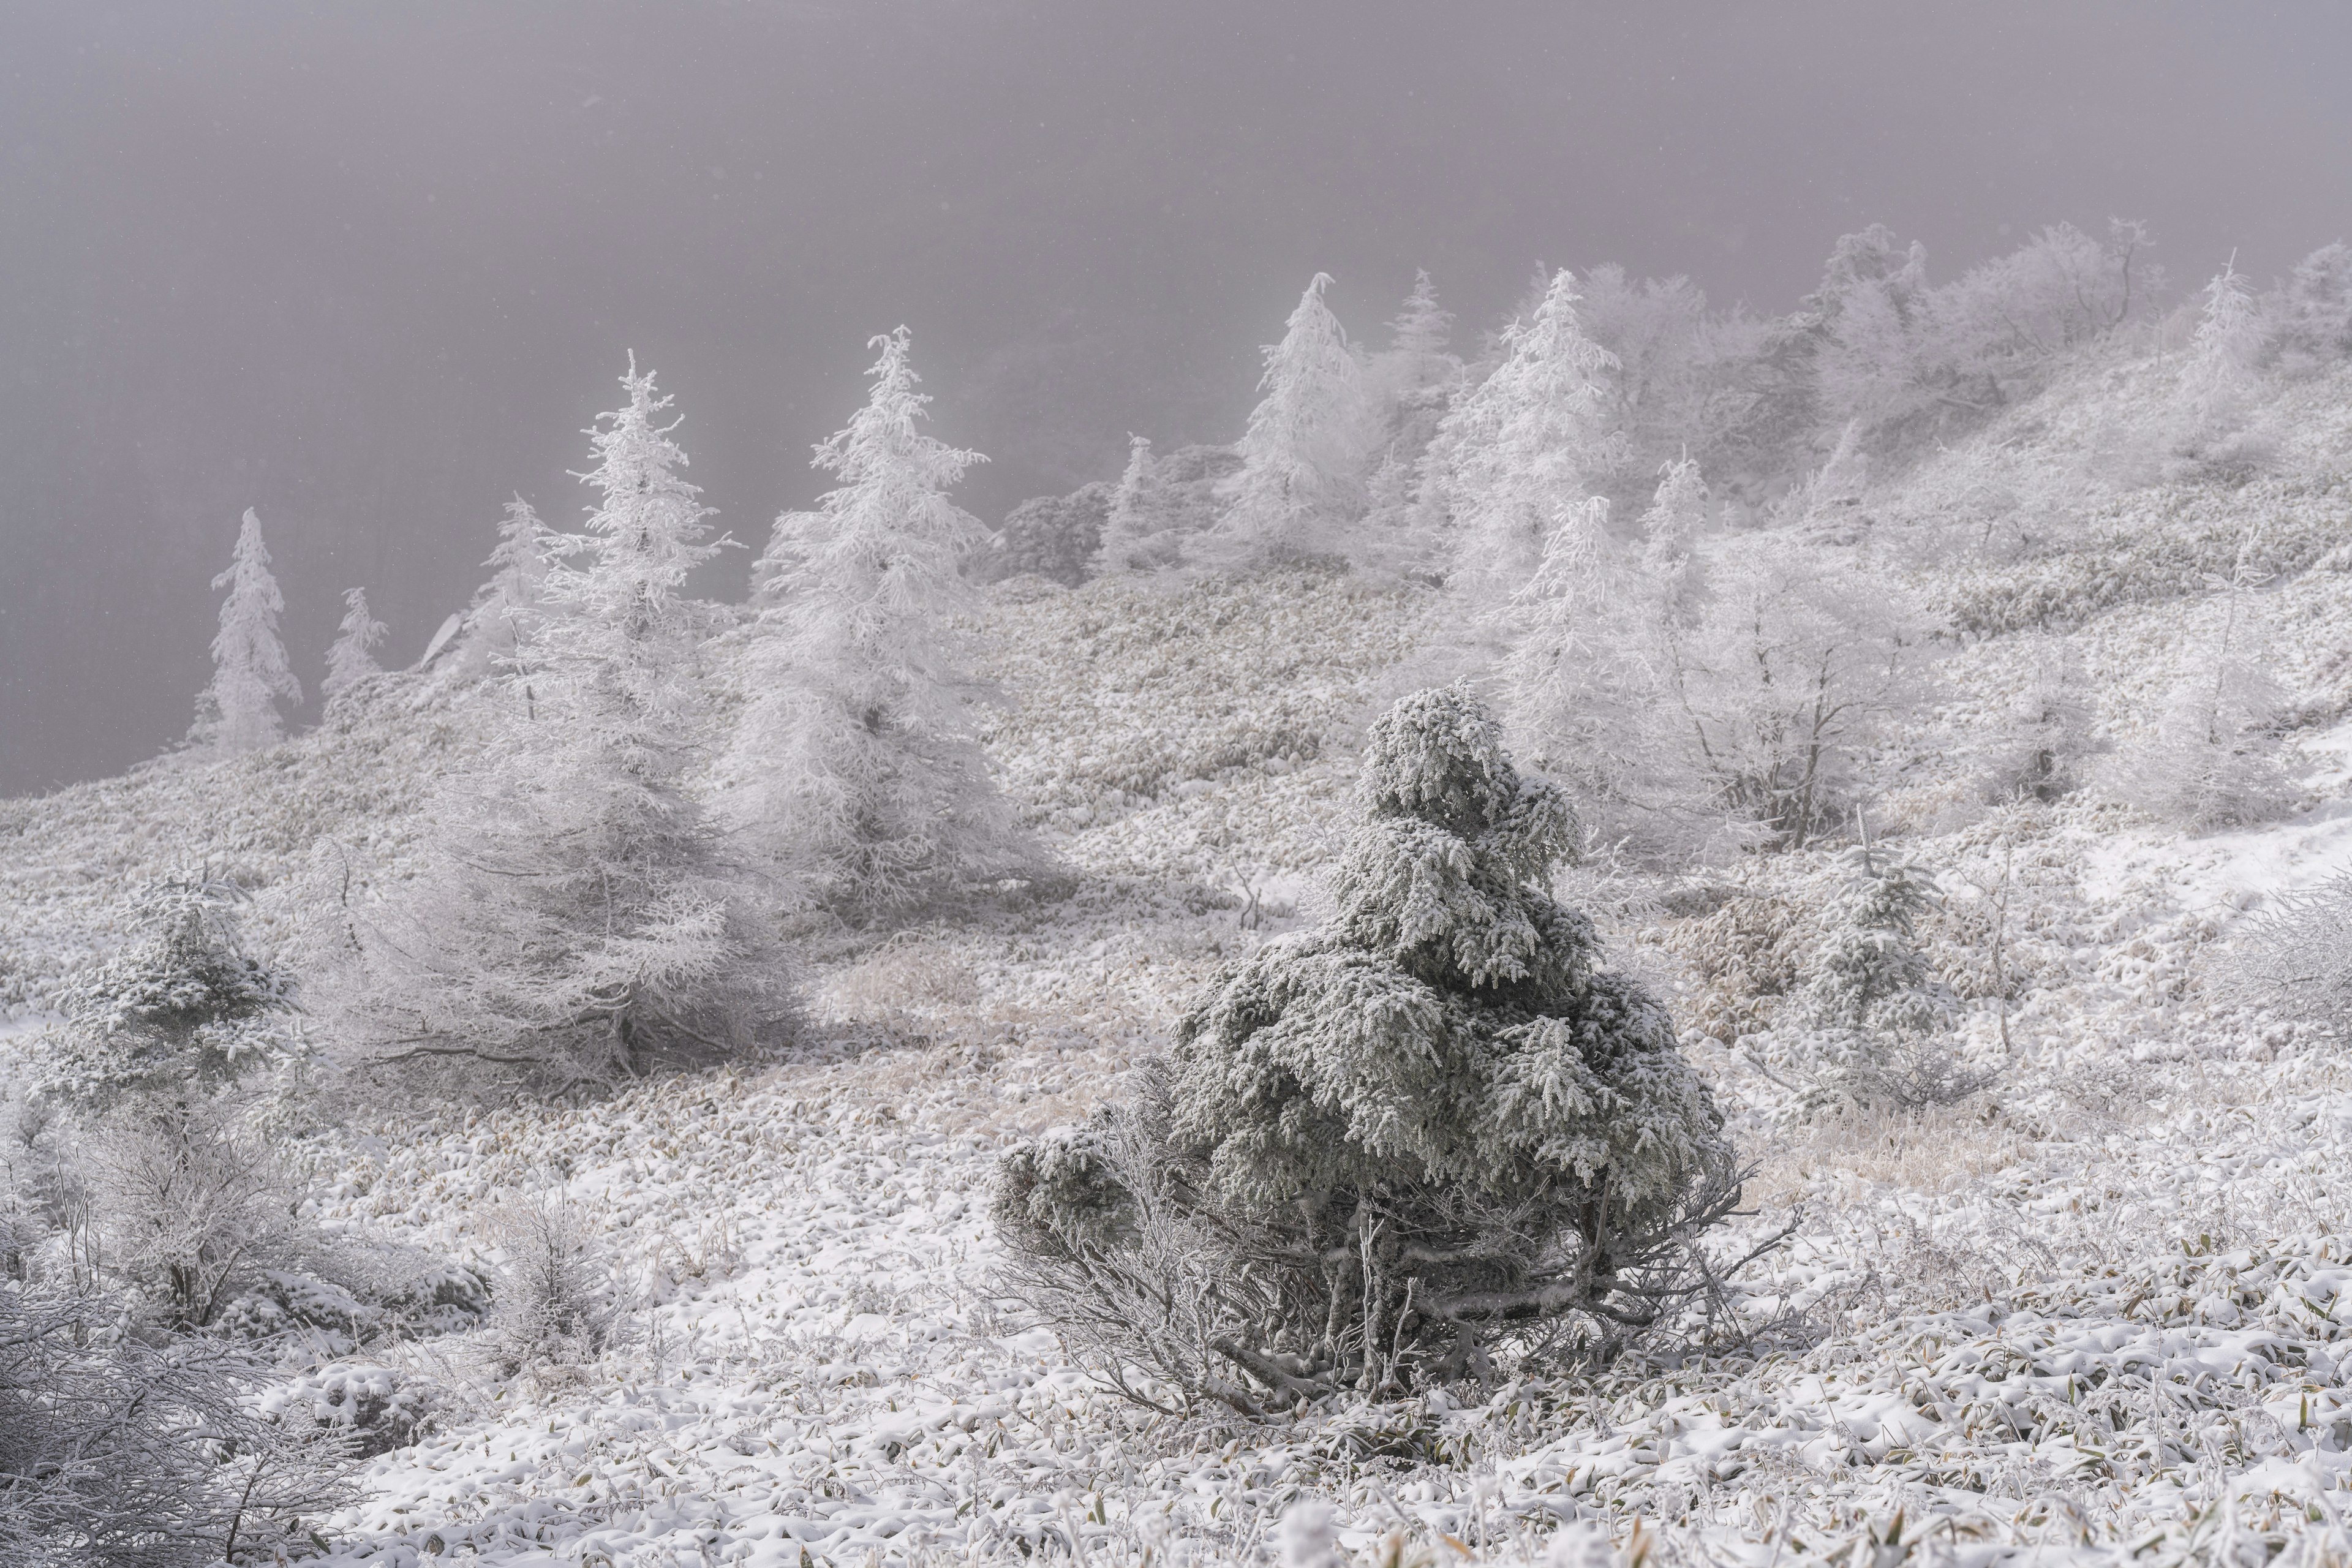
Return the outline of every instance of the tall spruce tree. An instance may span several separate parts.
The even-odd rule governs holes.
[[[929,401],[909,360],[910,333],[905,327],[876,338],[870,396],[846,426],[817,447],[814,465],[841,481],[812,510],[782,514],[756,571],[761,588],[749,675],[751,692],[729,756],[730,814],[778,869],[816,904],[861,921],[901,913],[929,899],[1012,874],[1031,862],[1030,848],[992,779],[971,729],[973,686],[958,663],[950,618],[968,599],[959,563],[988,541],[987,530],[946,494],[982,455],[948,447],[919,428]]]
[[[1229,557],[1244,561],[1347,552],[1349,525],[1360,515],[1370,417],[1361,363],[1322,296],[1332,279],[1318,272],[1288,319],[1282,342],[1265,347],[1260,401],[1237,447],[1243,461],[1230,509],[1216,531],[1217,546]]]
[[[245,510],[230,566],[211,581],[215,590],[226,590],[212,649],[215,675],[200,696],[187,743],[193,751],[215,755],[231,755],[276,744],[285,734],[278,703],[299,704],[303,691],[292,672],[278,632],[278,618],[285,607],[255,510]]]
[[[387,634],[384,624],[373,618],[368,605],[363,586],[349,589],[344,595],[346,611],[336,639],[328,651],[327,674],[320,685],[322,698],[331,703],[362,681],[383,671],[373,652]]]

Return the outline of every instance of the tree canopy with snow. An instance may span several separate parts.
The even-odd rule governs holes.
[[[187,738],[191,748],[205,754],[228,755],[274,745],[285,733],[278,704],[299,704],[303,696],[278,637],[278,618],[285,607],[255,510],[245,510],[230,566],[212,580],[214,590],[226,589],[212,648],[215,674],[198,700],[196,717]]]

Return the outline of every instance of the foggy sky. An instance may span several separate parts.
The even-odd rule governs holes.
[[[774,513],[817,492],[807,455],[860,401],[867,337],[907,322],[942,437],[991,453],[961,498],[992,525],[1014,500],[1116,473],[1130,429],[1169,445],[1234,437],[1251,402],[1256,353],[1318,268],[1351,332],[1373,338],[1422,266],[1474,336],[1521,293],[1536,263],[1688,274],[1718,301],[1790,309],[1838,235],[1875,220],[1925,241],[1939,280],[2051,222],[2147,217],[2178,291],[2229,257],[2263,284],[2315,246],[2352,233],[2352,26],[2345,7],[2141,3],[1410,5],[1381,0],[957,0],[717,4],[81,4],[0,3],[0,795],[114,772],[164,747],[187,727],[240,510],[257,507],[288,600],[286,643],[310,688],[349,585],[365,585],[402,664],[479,580],[501,502],[519,489],[561,527],[577,522],[586,423],[614,402],[627,350],[658,371],[719,525],[757,548]],[[715,569],[709,592],[740,595],[747,551]]]

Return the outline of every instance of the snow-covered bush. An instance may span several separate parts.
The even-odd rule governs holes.
[[[2269,349],[2288,375],[2305,375],[2318,373],[2352,355],[2352,247],[2338,241],[2315,250],[2297,265],[2279,296],[2265,302],[2271,338]]]
[[[198,699],[195,718],[185,743],[197,755],[229,756],[275,744],[285,733],[278,704],[301,701],[301,687],[291,672],[278,630],[278,618],[284,609],[283,596],[270,571],[270,560],[256,513],[250,508],[244,512],[231,564],[212,581],[215,590],[226,589],[212,648],[215,674]]]
[[[625,407],[601,419],[592,439],[599,465],[584,478],[601,495],[575,555],[546,572],[527,668],[513,665],[493,696],[487,745],[443,783],[429,814],[430,837],[407,878],[372,889],[343,846],[321,843],[300,887],[302,965],[310,1003],[348,1059],[370,1070],[441,1066],[473,1079],[559,1089],[635,1073],[660,1060],[725,1056],[778,1030],[789,1008],[772,935],[746,896],[693,784],[717,739],[701,674],[705,616],[683,592],[689,573],[711,555],[696,489],[676,473],[686,458],[658,418],[670,403],[631,364]]]
[[[2273,895],[2267,907],[2251,921],[2242,942],[2242,959],[2227,975],[2223,988],[2233,998],[2339,1035],[2352,1020],[2352,873],[2341,873],[2315,887]]]
[[[1073,587],[1085,581],[1101,547],[1115,497],[1115,486],[1097,480],[1064,496],[1036,498],[1022,502],[1007,514],[983,560],[983,576],[992,581],[1030,574]]]
[[[2088,675],[2073,647],[2062,639],[2043,636],[2033,648],[2031,678],[1998,718],[1982,743],[1985,761],[1979,794],[1995,803],[2028,796],[2047,805],[2083,784],[2088,760],[2104,751],[2104,741],[2095,733]]]
[[[909,359],[910,335],[903,329],[876,338],[870,396],[847,426],[819,446],[814,463],[841,480],[811,511],[782,514],[760,565],[762,593],[749,664],[751,692],[727,760],[731,820],[770,857],[786,886],[842,917],[863,921],[899,916],[923,903],[1033,869],[1037,858],[993,783],[973,732],[973,685],[962,671],[948,618],[967,602],[959,565],[989,535],[946,492],[981,456],[950,447],[921,431],[927,403]]]
[[[237,915],[247,895],[231,883],[196,877],[153,883],[135,900],[130,915],[133,936],[121,952],[79,973],[58,998],[65,1021],[48,1031],[34,1061],[34,1081],[46,1093],[83,1106],[105,1106],[138,1091],[208,1094],[264,1063],[284,1060],[297,1048],[291,1025],[292,991],[285,977],[245,952]]]
[[[1915,862],[1863,843],[1845,850],[1839,859],[1845,879],[1821,918],[1822,937],[1808,959],[1806,977],[1780,1031],[1792,1044],[1799,1068],[1810,1079],[1808,1100],[1911,1111],[1958,1101],[1987,1086],[1991,1075],[1963,1066],[1949,1037],[1957,1003],[1936,975],[1920,941],[1918,925],[1937,897],[1935,878]]]
[[[198,1341],[157,1347],[123,1332],[107,1302],[0,1274],[0,1560],[29,1568],[197,1568],[222,1561],[283,1561],[277,1553],[310,1545],[302,1522],[345,1501],[352,1492],[352,1447],[341,1433],[307,1416],[273,1420],[248,1399],[259,1370],[228,1346]]]
[[[1370,1395],[1486,1371],[1491,1356],[1550,1342],[1570,1322],[1606,1342],[1670,1321],[1674,1304],[1710,1279],[1697,1237],[1735,1204],[1738,1184],[1713,1098],[1682,1058],[1664,1005],[1625,977],[1600,970],[1593,926],[1540,889],[1576,838],[1575,816],[1557,788],[1516,771],[1492,719],[1459,688],[1409,696],[1371,727],[1360,795],[1365,816],[1334,874],[1335,915],[1318,930],[1276,941],[1219,974],[1130,1101],[1081,1132],[1013,1152],[1004,1163],[995,1208],[1023,1291],[1102,1346],[1097,1369],[1117,1380],[1121,1353],[1182,1391],[1253,1408],[1352,1388]]]
[[[496,1281],[489,1327],[499,1376],[510,1376],[526,1370],[572,1367],[593,1360],[618,1340],[624,1328],[625,1302],[585,1216],[570,1200],[558,1196],[509,1201],[498,1213],[497,1237],[506,1258]]]

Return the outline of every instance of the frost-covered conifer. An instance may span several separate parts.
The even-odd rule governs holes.
[[[1167,542],[1162,536],[1165,524],[1150,438],[1130,433],[1128,461],[1112,496],[1093,567],[1097,575],[1109,575],[1148,569],[1169,563]]]
[[[330,846],[313,880],[307,969],[333,1023],[376,1064],[436,1059],[554,1086],[636,1071],[661,1057],[721,1055],[772,1027],[783,1014],[780,975],[691,784],[715,741],[699,668],[704,616],[683,593],[688,574],[712,552],[697,489],[676,472],[687,459],[660,416],[670,404],[633,364],[622,382],[629,401],[590,432],[597,467],[583,478],[599,495],[575,558],[549,569],[532,647],[535,704],[510,703],[479,763],[448,782],[426,816],[434,829],[419,874],[374,908],[352,898]]]
[[[272,746],[284,736],[278,702],[299,703],[302,689],[292,673],[278,632],[278,618],[284,607],[255,510],[245,510],[231,565],[211,582],[215,590],[227,589],[212,648],[215,672],[198,700],[196,717],[188,737],[190,748],[219,756]]]
[[[2043,634],[2035,640],[2029,682],[1996,721],[1988,741],[1989,764],[1983,786],[1990,799],[2031,798],[2048,804],[2082,784],[2084,762],[2100,749],[2088,692],[2088,678],[2079,656],[2064,638]]]
[[[1457,688],[1409,696],[1371,727],[1360,799],[1365,815],[1336,869],[1334,916],[1318,930],[1275,941],[1218,975],[1129,1106],[1007,1157],[995,1210],[1030,1299],[1098,1355],[1106,1378],[1140,1362],[1187,1391],[1251,1408],[1350,1386],[1371,1394],[1483,1371],[1526,1329],[1573,1315],[1613,1334],[1658,1325],[1704,1272],[1694,1253],[1697,1234],[1730,1209],[1738,1189],[1719,1110],[1680,1052],[1665,1006],[1632,980],[1602,970],[1593,925],[1542,890],[1578,835],[1574,815],[1556,787],[1516,771],[1487,713]]]
[[[1697,539],[1706,523],[1709,492],[1696,463],[1686,457],[1664,465],[1651,505],[1641,520],[1643,540],[1642,570],[1662,626],[1684,629],[1696,623],[1708,594],[1705,568],[1697,554]]]
[[[498,671],[520,673],[527,661],[527,647],[536,621],[542,613],[546,581],[550,568],[572,542],[551,530],[518,493],[505,507],[497,546],[485,563],[492,574],[478,591],[467,613],[457,664],[464,673],[477,677]]]
[[[355,586],[345,594],[346,612],[327,657],[327,673],[320,685],[321,697],[331,702],[362,681],[383,671],[373,652],[385,636],[387,627],[371,615],[363,588]]]
[[[2260,345],[2262,325],[2255,302],[2245,278],[2234,269],[2234,258],[2209,282],[2182,376],[2182,390],[2200,434],[2213,434],[2235,418],[2251,381],[2252,363]]]
[[[1990,1080],[1958,1063],[1948,1035],[1956,1003],[1935,974],[1919,941],[1918,921],[1935,905],[1936,879],[1918,864],[1863,843],[1845,851],[1839,859],[1845,879],[1823,915],[1825,933],[1811,959],[1805,982],[1792,1005],[1800,1056],[1815,1080],[1815,1101],[1827,1098],[1912,1110],[1964,1098]]]
[[[781,515],[760,569],[765,587],[750,667],[751,699],[740,721],[729,761],[733,816],[794,883],[822,905],[857,919],[904,911],[929,897],[1009,875],[1030,862],[1030,852],[992,781],[971,726],[971,684],[957,665],[948,619],[967,598],[958,562],[987,539],[986,531],[946,494],[981,455],[950,447],[919,429],[929,401],[908,360],[909,334],[904,327],[877,339],[870,396],[847,426],[817,447],[814,464],[841,481],[812,510]]]
[[[75,977],[58,998],[63,1022],[50,1030],[36,1064],[37,1081],[45,1091],[76,1104],[101,1107],[140,1091],[208,1093],[265,1062],[283,1060],[296,1047],[289,1024],[293,994],[286,979],[245,952],[237,911],[246,896],[230,883],[193,879],[161,881],[142,892],[131,910],[131,939],[122,951]]]
[[[1502,335],[1503,360],[1490,376],[1456,400],[1440,427],[1433,450],[1442,460],[1444,473],[1431,477],[1444,497],[1454,532],[1455,579],[1489,605],[1504,604],[1535,574],[1556,521],[1595,493],[1594,477],[1614,461],[1615,448],[1602,425],[1605,400],[1602,381],[1615,367],[1615,357],[1591,341],[1579,320],[1573,276],[1564,268],[1554,275],[1533,312],[1510,323]]]
[[[1370,415],[1360,359],[1321,296],[1332,279],[1318,272],[1289,318],[1281,342],[1265,347],[1260,401],[1237,447],[1243,461],[1229,510],[1216,531],[1219,551],[1240,560],[1347,552],[1349,528],[1363,510],[1362,478]]]

